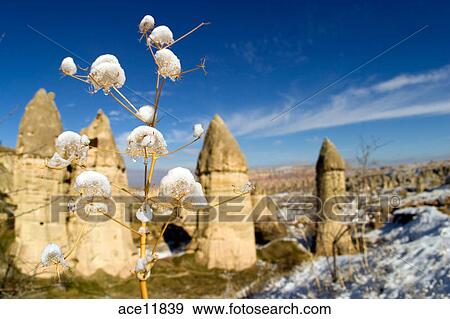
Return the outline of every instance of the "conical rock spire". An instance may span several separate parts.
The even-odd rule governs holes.
[[[60,115],[54,101],[55,94],[52,92],[47,93],[45,89],[41,88],[36,93],[31,101],[27,105],[23,116],[20,123],[16,151],[18,155],[27,154],[37,155],[43,157],[51,157],[55,149],[54,144],[56,138],[62,131],[62,125]]]
[[[131,263],[133,251],[133,244],[131,234],[128,230],[120,226],[113,222],[110,221],[96,224],[80,243],[79,248],[75,251],[75,256],[78,261],[75,267],[76,271],[83,275],[88,276],[93,274],[98,270],[102,270],[111,275],[115,276],[126,277],[130,275]],[[89,151],[87,165],[86,169],[92,169],[107,176],[111,183],[118,186],[128,188],[128,183],[124,161],[121,155],[118,151],[110,123],[109,119],[105,113],[99,109],[95,118],[88,127],[81,130],[80,134],[86,134],[91,141],[92,148]],[[114,214],[114,218],[118,219],[122,222],[127,223],[125,219],[125,208],[120,197],[117,198]],[[76,234],[83,225],[74,222],[72,233]],[[125,195],[116,188],[118,187],[113,187],[113,195]],[[81,171],[78,169],[74,171],[72,181]]]
[[[196,260],[209,268],[215,268],[239,271],[253,266],[256,262],[256,248],[253,222],[248,217],[252,210],[252,204],[249,196],[244,196],[241,203],[240,213],[248,218],[230,222],[227,209],[218,209],[212,220],[202,220],[199,224],[199,231],[201,235],[198,239],[198,248],[196,252]],[[238,144],[219,115],[215,115],[208,128],[202,150],[199,156],[197,167],[197,175],[211,203],[217,203],[219,197],[230,196],[236,196],[233,188],[248,183],[247,164]]]
[[[80,134],[84,134],[88,136],[91,141],[91,145],[94,146],[89,153],[88,161],[88,166],[96,167],[99,166],[105,166],[116,167],[123,171],[126,168],[122,156],[118,153],[118,149],[114,137],[109,119],[105,113],[100,109],[99,109],[95,118],[89,126],[81,130]]]
[[[318,222],[315,240],[315,248],[318,255],[348,254],[354,252],[354,249],[350,233],[346,229],[347,225],[343,222],[344,214],[335,214],[335,208],[339,209],[339,198],[346,195],[345,176],[345,163],[334,144],[326,137],[322,145],[316,165],[316,181],[317,195],[320,199],[322,204]],[[336,208],[333,204],[337,204]]]
[[[317,163],[316,164],[316,171],[319,173],[336,170],[345,170],[345,163],[338,151],[336,147],[329,138],[325,138],[322,145]]]
[[[197,165],[197,175],[214,172],[240,172],[247,173],[247,163],[236,140],[233,136],[221,117],[216,114],[210,124],[205,137],[204,143]]]

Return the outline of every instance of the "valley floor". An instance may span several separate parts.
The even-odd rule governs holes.
[[[420,204],[446,201],[450,196],[450,188],[446,186],[435,190],[407,197],[405,201],[414,207],[405,207],[394,212],[393,222],[384,225],[381,229],[375,230],[367,234],[367,238],[370,244],[367,255],[368,265],[364,264],[362,255],[344,256],[336,257],[337,280],[333,280],[333,261],[331,257],[320,257],[309,263],[305,263],[297,267],[289,273],[272,280],[259,291],[251,296],[255,298],[450,298],[450,217],[435,207]]]

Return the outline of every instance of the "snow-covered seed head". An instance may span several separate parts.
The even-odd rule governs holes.
[[[174,40],[172,31],[166,26],[162,25],[153,29],[153,30],[150,35],[149,39],[159,47],[161,47],[166,44],[170,44],[175,41]]]
[[[139,25],[139,31],[144,34],[145,33],[146,33],[154,28],[155,22],[154,18],[150,15],[145,15],[141,21]]]
[[[45,267],[47,267],[53,265],[60,265],[64,267],[68,267],[64,259],[64,256],[62,252],[60,247],[56,244],[54,243],[49,243],[43,250],[41,256],[41,264]]]
[[[101,64],[105,62],[116,63],[114,64],[119,64],[118,58],[111,54],[106,54],[98,56],[96,59],[93,63],[92,62],[91,69],[96,67]]]
[[[106,92],[108,92],[112,86],[119,88],[123,86],[126,80],[125,73],[118,60],[114,55],[109,54],[105,54],[98,57],[91,66],[89,76],[89,80],[94,88],[95,93],[100,89],[102,89]]]
[[[62,158],[71,162],[75,162],[79,164],[84,164],[86,161],[90,142],[89,138],[85,135],[80,136],[78,133],[71,131],[65,131],[57,137],[55,145],[57,150],[59,154]]]
[[[97,214],[101,213],[104,214],[108,213],[108,206],[104,203],[98,202],[94,202],[96,203],[87,203],[89,204],[85,205],[84,210],[86,215]]]
[[[165,78],[167,77],[174,81],[180,76],[181,70],[181,63],[177,56],[169,49],[161,49],[156,52],[155,55],[156,62],[158,66],[158,72],[161,76]]]
[[[247,183],[240,187],[239,191],[242,193],[248,193],[255,189],[255,184],[250,181],[247,182]]]
[[[145,105],[140,108],[139,107],[138,114],[146,123],[150,124],[153,120],[154,113],[155,111],[154,107],[149,105]]]
[[[161,179],[159,190],[159,195],[172,198],[178,200],[180,200],[186,196],[193,193],[195,189],[195,180],[190,170],[180,167],[178,167],[173,169],[169,170],[168,174]]]
[[[193,127],[193,134],[194,138],[198,138],[202,136],[204,132],[204,128],[203,128],[202,124],[195,124]]]
[[[147,204],[145,203],[137,210],[136,214],[136,218],[140,221],[144,223],[150,222],[152,220],[153,216],[153,211],[151,207]]]
[[[204,194],[202,186],[199,182],[195,182],[193,189],[190,195],[186,197],[185,202],[186,203],[188,203],[197,207],[204,207],[208,206],[208,203]]]
[[[111,197],[111,185],[107,177],[104,175],[95,171],[84,171],[78,175],[75,181],[75,187],[74,185],[75,190],[85,196],[102,196],[107,198]]]
[[[59,153],[55,152],[50,160],[47,161],[46,165],[50,168],[57,169],[61,169],[67,167],[71,164],[71,161],[65,159],[61,157],[61,156]]]
[[[90,141],[87,135],[82,135],[81,138],[81,143],[86,146],[89,146],[90,142]]]
[[[63,59],[60,66],[60,70],[65,74],[68,75],[72,75],[76,74],[77,70],[77,67],[72,57],[67,57]]]
[[[68,212],[71,213],[75,213],[77,209],[77,202],[73,200],[70,200],[67,205]]]
[[[134,158],[139,157],[149,156],[153,153],[160,155],[167,153],[167,145],[161,132],[156,129],[152,127],[143,125],[135,128],[129,135],[127,139],[128,146],[125,152]]]

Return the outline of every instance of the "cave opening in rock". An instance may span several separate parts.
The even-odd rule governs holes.
[[[168,245],[171,252],[180,252],[191,242],[192,238],[182,227],[174,224],[169,224],[163,236],[164,240]]]

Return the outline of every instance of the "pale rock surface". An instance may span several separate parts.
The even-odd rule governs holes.
[[[322,145],[316,167],[316,179],[317,195],[321,200],[323,205],[327,199],[333,198],[335,196],[343,196],[346,194],[345,183],[345,163],[335,146],[329,139],[325,139]],[[323,220],[318,222],[315,242],[316,254],[329,256],[333,255],[333,242],[337,240],[335,249],[338,255],[352,253],[354,249],[349,232],[345,232],[346,226],[336,220],[336,215],[332,216],[331,206],[324,205],[320,216]]]
[[[66,181],[69,177],[67,170],[49,170],[45,165],[45,158],[51,156],[55,150],[54,144],[55,138],[63,131],[59,113],[54,102],[55,93],[46,93],[45,89],[40,89],[26,107],[20,124],[16,150],[16,156],[12,164],[13,180],[13,189],[16,191],[11,193],[11,199],[17,206],[15,213],[15,234],[16,264],[19,269],[26,273],[32,272],[39,263],[41,251],[49,242],[58,242],[63,250],[68,248],[68,236],[65,224],[65,215],[51,212],[51,205],[56,205],[58,195],[67,193],[69,185]]]
[[[252,208],[250,196],[241,197],[242,210],[233,214],[245,215],[247,221],[241,222],[223,222],[224,215],[233,215],[221,205],[210,211],[210,217],[216,218],[200,225],[200,238],[198,238],[198,248],[196,254],[196,260],[209,268],[215,268],[239,271],[253,266],[256,262],[256,251],[253,222],[250,215]],[[212,198],[210,204],[214,205],[218,201],[217,196],[234,196],[233,188],[248,183],[247,164],[238,144],[219,115],[215,115],[208,128],[202,150],[199,156],[196,172],[207,196]],[[238,205],[228,203],[229,207]]]
[[[133,245],[130,231],[112,221],[108,220],[103,222],[91,223],[89,226],[89,231],[83,239],[75,252],[75,259],[78,261],[75,266],[76,271],[83,275],[89,276],[93,274],[98,270],[102,270],[107,273],[114,276],[126,277],[130,276],[130,272],[133,268],[132,256],[133,250]],[[128,184],[124,161],[116,145],[109,120],[103,111],[99,110],[96,117],[88,127],[81,130],[80,134],[86,134],[91,141],[91,145],[96,145],[89,152],[86,170],[94,170],[107,176],[111,183],[127,188]],[[120,203],[116,200],[116,209],[114,213],[114,218],[126,223],[125,214],[125,203]],[[76,235],[84,223],[77,218],[73,222],[71,226],[71,234]],[[113,186],[112,191],[113,195],[119,195],[124,198],[128,196]],[[73,172],[71,180],[73,181],[77,175],[83,171],[82,169],[77,169]]]
[[[12,203],[16,205],[15,214],[15,236],[14,250],[16,257],[16,266],[25,274],[32,274],[37,270],[42,278],[54,276],[51,272],[43,272],[38,266],[42,249],[51,242],[57,243],[65,254],[70,251],[78,235],[83,222],[76,216],[69,217],[66,196],[73,193],[71,184],[83,169],[70,167],[59,170],[46,168],[45,162],[55,151],[55,138],[63,131],[59,113],[54,102],[55,93],[46,93],[45,89],[40,89],[26,107],[20,126],[16,150],[2,148],[0,156],[1,176],[4,182],[0,185],[3,191],[15,190],[10,195]],[[96,223],[83,238],[79,247],[70,257],[69,266],[81,275],[90,275],[100,269],[110,274],[125,277],[130,275],[133,246],[130,232],[108,220],[102,223]],[[117,149],[108,119],[103,112],[99,112],[96,118],[90,126],[82,131],[101,149],[106,151],[90,150],[86,169],[92,169],[104,174],[114,183],[123,186],[128,186],[124,162]],[[124,219],[125,204],[119,203],[114,217]]]
[[[251,194],[251,198],[253,210],[253,218],[255,230],[255,238],[258,244],[265,244],[273,240],[287,236],[287,229],[285,224],[279,222],[278,213],[280,208],[274,200],[268,196],[264,190],[257,183]]]
[[[54,142],[57,137],[62,131],[62,125],[60,115],[54,102],[55,94],[52,92],[47,93],[44,89],[40,88],[25,109],[25,113],[22,118],[20,123],[16,151],[18,155],[26,154],[31,155],[37,155],[43,157],[51,157],[54,151]]]

